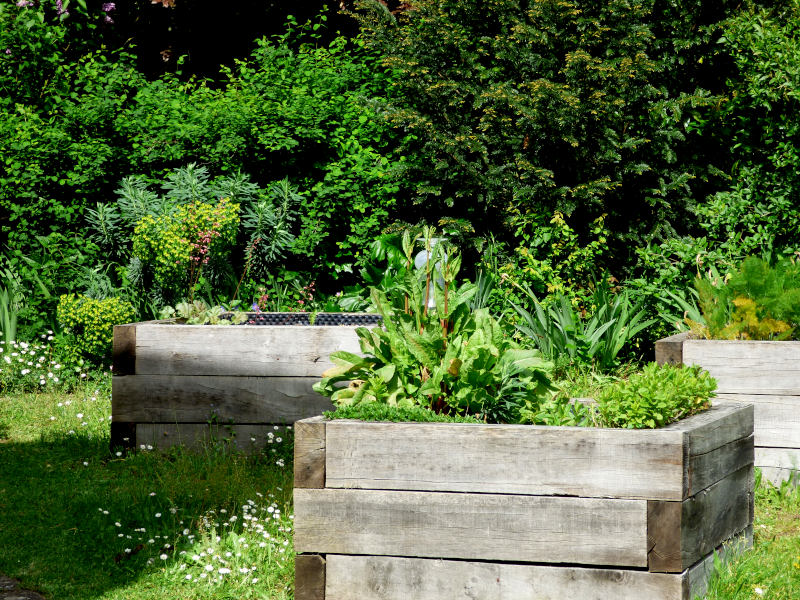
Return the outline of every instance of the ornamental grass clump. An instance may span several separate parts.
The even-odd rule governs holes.
[[[443,242],[435,243],[435,230],[426,227],[422,241],[426,259],[421,269],[408,269],[398,280],[398,285],[388,293],[372,288],[371,298],[382,319],[383,327],[356,329],[364,357],[345,351],[332,353],[331,360],[336,365],[323,374],[323,379],[314,386],[315,390],[331,398],[336,406],[355,406],[372,403],[381,403],[401,409],[422,407],[439,414],[458,416],[471,415],[486,422],[521,422],[524,413],[551,396],[553,390],[549,376],[553,366],[535,350],[523,349],[509,337],[486,308],[472,308],[477,287],[470,283],[456,284],[461,261],[455,250]],[[407,264],[411,266],[417,245],[406,231],[402,245]]]

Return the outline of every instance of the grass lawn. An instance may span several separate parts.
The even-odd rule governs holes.
[[[130,456],[117,456],[108,452],[109,392],[108,386],[86,387],[75,394],[15,394],[0,398],[0,573],[20,579],[23,584],[57,600],[256,599],[288,600],[292,599],[293,558],[291,538],[291,432],[276,430],[265,455],[249,458],[220,448],[197,455],[176,451],[162,455],[144,450]],[[800,599],[800,493],[761,486],[756,493],[755,549],[720,570],[708,596],[709,600],[724,600],[760,598],[782,600]]]
[[[180,452],[161,454],[145,451],[126,457],[109,453],[110,392],[107,386],[97,389],[90,387],[72,395],[20,394],[0,398],[0,573],[20,579],[23,585],[55,599],[154,600],[250,598],[284,600],[292,597],[293,562],[291,507],[291,441],[285,429],[275,431],[270,451],[252,459],[223,449],[196,455]]]

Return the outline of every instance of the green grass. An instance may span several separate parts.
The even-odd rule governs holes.
[[[108,388],[86,387],[74,394],[15,394],[0,398],[0,573],[20,579],[23,584],[57,600],[256,599],[291,600],[293,572],[291,486],[291,436],[282,430],[264,455],[249,458],[222,448],[195,454],[178,451],[163,454],[145,451],[121,457],[108,451],[110,402]],[[755,548],[723,567],[711,585],[707,600],[800,599],[800,491],[762,486],[756,491]],[[598,382],[589,377],[577,377],[573,387],[589,390]]]
[[[249,458],[221,447],[198,454],[176,451],[164,454],[145,451],[122,457],[108,451],[110,403],[108,390],[87,388],[71,395],[23,394],[0,397],[0,571],[54,599],[152,600],[212,598],[290,600],[294,558],[291,539],[291,441],[284,429],[274,433],[275,442],[264,455]]]
[[[787,486],[777,488],[767,485],[759,485],[756,492],[756,507],[754,525],[754,548],[722,567],[711,583],[706,600],[747,600],[752,599],[779,600],[795,600],[800,598],[800,488],[792,489]]]

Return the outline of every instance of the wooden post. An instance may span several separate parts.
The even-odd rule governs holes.
[[[318,554],[300,554],[295,556],[295,600],[325,600],[326,561],[324,557]]]
[[[656,341],[655,346],[655,354],[656,362],[660,365],[666,364],[679,365],[683,365],[683,342],[690,336],[689,332],[684,332]]]
[[[294,488],[313,488],[320,489],[325,487],[326,437],[326,422],[322,416],[295,422],[294,468]]]

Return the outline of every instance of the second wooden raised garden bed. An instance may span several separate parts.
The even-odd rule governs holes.
[[[715,552],[727,542],[748,545],[753,535],[753,407],[722,403],[708,411],[659,430],[637,430],[438,423],[376,423],[314,419],[299,421],[295,427],[295,493],[296,600],[501,600],[538,599],[688,600],[704,592]]]
[[[717,381],[717,397],[728,401],[753,404],[755,424],[755,465],[761,469],[765,478],[775,483],[791,478],[800,484],[800,341],[763,341],[691,339],[688,333],[682,333],[656,342],[656,360],[660,363],[698,365],[709,372]]]
[[[318,415],[332,408],[331,402],[311,389],[325,369],[333,366],[328,357],[334,350],[345,349],[355,353],[360,351],[355,329],[359,326],[376,324],[377,316],[364,314],[318,314],[311,325],[307,313],[262,313],[251,317],[252,323],[243,325],[188,325],[165,321],[147,322],[116,326],[114,330],[112,402],[112,446],[163,448],[178,444],[190,446],[213,439],[231,439],[239,449],[248,450],[263,447],[273,426],[291,424],[300,419]]]

